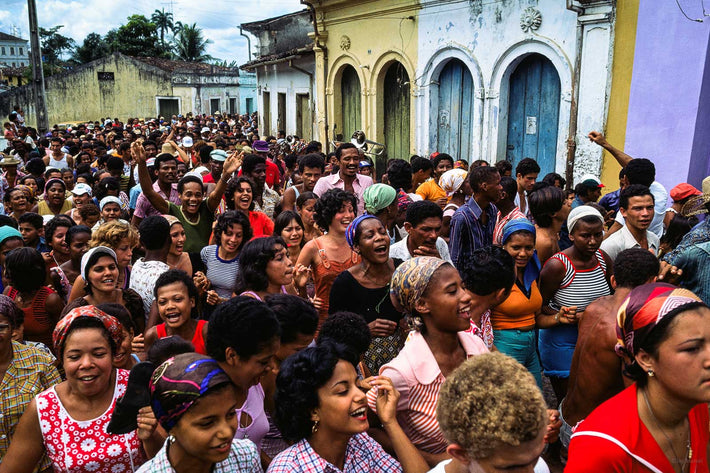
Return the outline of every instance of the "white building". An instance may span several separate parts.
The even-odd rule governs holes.
[[[256,72],[258,110],[260,135],[275,135],[282,130],[286,135],[296,135],[307,140],[318,139],[313,119],[315,107],[314,86],[315,62],[313,50],[313,42],[308,35],[313,30],[308,10],[298,12],[241,25],[242,29],[257,37],[257,58],[240,67],[245,70]]]
[[[576,138],[577,147],[573,175],[600,174],[601,149],[585,138],[588,131],[603,128],[608,107],[613,39],[613,0],[518,0],[499,2],[474,2],[466,1],[425,2],[418,16],[418,52],[416,88],[412,91],[416,108],[416,149],[422,156],[438,150],[469,161],[484,159],[490,162],[507,159],[515,165],[524,157],[536,158],[542,169],[541,176],[549,172],[565,175],[568,153],[568,140]]]
[[[0,31],[0,66],[17,67],[29,66],[29,50],[28,41]]]

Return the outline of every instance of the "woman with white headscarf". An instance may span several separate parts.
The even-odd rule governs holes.
[[[613,271],[613,262],[609,256],[599,248],[603,239],[603,230],[604,220],[601,214],[591,206],[583,205],[572,210],[568,216],[567,223],[572,246],[555,254],[547,260],[540,274],[540,290],[543,300],[542,313],[537,319],[537,327],[540,328],[538,346],[543,369],[545,373],[550,379],[557,398],[560,402],[566,394],[571,362],[577,338],[577,321],[588,305],[597,298],[611,294],[610,278]]]
[[[441,188],[445,191],[448,199],[448,203],[444,208],[442,226],[439,235],[448,242],[451,219],[456,210],[466,202],[466,198],[472,194],[472,190],[469,182],[467,178],[468,173],[463,169],[453,169],[446,172],[440,177],[439,184]]]

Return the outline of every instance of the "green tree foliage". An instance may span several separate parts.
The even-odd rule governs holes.
[[[176,34],[173,47],[174,49],[174,57],[177,59],[190,62],[206,62],[214,59],[206,53],[207,46],[213,41],[204,38],[202,31],[194,22],[192,25],[183,25],[179,32]]]
[[[40,27],[39,30],[40,39],[43,62],[53,65],[58,65],[61,61],[62,54],[69,53],[75,48],[75,41],[57,32],[65,26],[59,25],[48,29]]]
[[[172,13],[168,12],[163,9],[159,10],[156,9],[151,16],[151,20],[153,24],[157,27],[160,32],[160,40],[162,44],[165,44],[165,32],[174,29],[173,17]]]
[[[86,37],[81,45],[76,48],[72,57],[73,61],[79,64],[83,64],[106,56],[110,53],[109,46],[106,40],[96,33],[89,33]]]
[[[106,40],[109,45],[111,53],[117,51],[130,56],[157,57],[167,57],[168,51],[160,46],[156,25],[142,15],[132,15],[127,18],[127,23],[115,29],[109,31],[106,36]]]

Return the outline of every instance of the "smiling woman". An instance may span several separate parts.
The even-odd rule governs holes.
[[[235,437],[238,421],[236,414],[237,398],[234,385],[215,360],[193,353],[185,353],[170,359],[156,369],[151,379],[151,404],[161,426],[171,435],[154,458],[140,468],[137,473],[146,473],[158,471],[176,471],[175,466],[179,465],[181,471],[222,473],[235,471],[249,473],[262,472],[258,453],[253,443]]]
[[[306,298],[306,284],[311,273],[315,284],[316,297],[313,302],[319,312],[320,325],[327,316],[330,292],[333,282],[338,275],[349,268],[360,262],[360,257],[347,243],[345,236],[346,230],[355,217],[355,210],[357,206],[357,199],[354,194],[340,189],[330,189],[315,203],[315,221],[325,234],[308,242],[301,251],[296,266],[294,281],[300,295]]]
[[[373,341],[364,356],[364,362],[370,373],[377,373],[382,365],[392,360],[399,352],[403,346],[406,335],[400,324],[404,315],[394,307],[390,298],[390,281],[395,268],[402,262],[389,257],[390,239],[386,229],[380,220],[372,215],[365,214],[356,218],[347,229],[346,238],[348,243],[362,258],[362,262],[341,273],[334,281],[330,294],[329,315],[341,311],[347,311],[362,315],[368,324]]]
[[[62,363],[67,380],[39,394],[29,405],[20,421],[7,454],[0,465],[0,473],[31,473],[44,453],[48,454],[55,471],[133,471],[145,461],[144,447],[155,447],[154,431],[133,431],[124,435],[110,435],[106,433],[106,427],[111,417],[116,400],[125,390],[128,378],[128,371],[115,369],[112,365],[112,358],[121,342],[122,332],[117,320],[92,306],[76,308],[58,323],[53,335],[54,348]],[[75,434],[67,436],[67,431]]]
[[[388,377],[366,378],[365,383],[370,385],[376,399],[376,411],[391,439],[394,450],[401,463],[385,452],[381,446],[367,435],[368,423],[366,397],[358,384],[355,366],[357,360],[341,346],[325,342],[315,347],[305,349],[286,359],[282,364],[277,378],[276,403],[276,422],[285,438],[296,443],[275,457],[268,470],[269,473],[293,473],[315,471],[340,471],[359,473],[376,471],[391,473],[403,471],[407,473],[428,471],[426,464],[402,430],[397,421],[396,408],[399,396]]]
[[[446,449],[448,443],[440,429],[436,419],[436,408],[439,391],[447,376],[466,359],[472,356],[489,352],[483,340],[469,332],[472,300],[470,293],[464,288],[459,272],[450,264],[438,258],[428,257],[417,257],[404,262],[394,272],[391,284],[392,301],[396,307],[408,314],[410,324],[414,328],[399,355],[380,369],[379,376],[391,378],[395,388],[400,394],[397,410],[405,432],[414,445],[422,452],[431,467],[447,458]],[[377,399],[376,392],[370,391],[367,396],[370,407],[374,409]]]

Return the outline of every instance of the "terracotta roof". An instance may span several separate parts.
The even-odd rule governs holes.
[[[0,74],[4,76],[11,77],[15,77],[22,76],[23,74],[24,68],[15,67],[11,67],[7,66],[9,67],[0,67]]]
[[[312,52],[314,47],[313,42],[303,47],[296,48],[280,53],[263,56],[246,63],[240,66],[240,69],[247,70],[268,62],[277,61],[275,62],[294,56],[300,56],[304,54]]]
[[[26,42],[27,40],[2,32],[0,32],[0,40],[3,41],[19,41]]]
[[[186,72],[206,74],[223,73],[239,73],[236,68],[221,67],[206,63],[189,62],[183,61],[176,61],[162,58],[136,57],[130,56],[134,59],[169,72]]]

